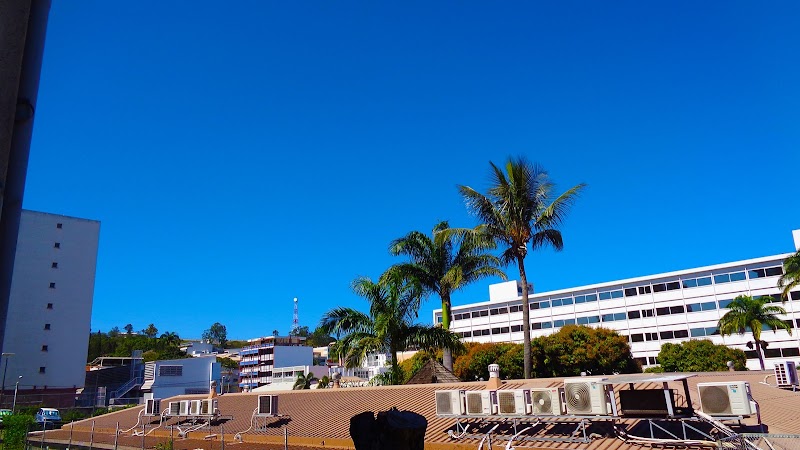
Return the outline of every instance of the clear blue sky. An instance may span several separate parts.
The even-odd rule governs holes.
[[[216,320],[227,326],[229,338],[247,338],[290,331],[293,297],[300,298],[300,323],[313,329],[326,309],[340,305],[367,308],[348,288],[356,275],[376,276],[397,260],[387,254],[388,242],[414,229],[426,231],[443,218],[455,226],[473,226],[455,186],[463,183],[483,190],[488,185],[488,163],[519,154],[544,165],[562,190],[581,181],[590,184],[564,226],[565,250],[532,254],[526,265],[537,292],[792,251],[791,229],[800,228],[797,200],[800,158],[800,2],[752,2],[328,2],[96,2],[53,1],[24,207],[102,221],[92,325],[94,331],[132,323],[139,330],[148,324],[196,338]],[[486,300],[488,280],[455,295],[454,304]],[[427,302],[420,317],[428,322],[436,301]]]

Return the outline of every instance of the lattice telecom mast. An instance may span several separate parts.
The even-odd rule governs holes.
[[[293,323],[291,330],[292,330],[291,334],[294,335],[298,332],[299,328],[299,324],[298,303],[298,299],[294,297]]]

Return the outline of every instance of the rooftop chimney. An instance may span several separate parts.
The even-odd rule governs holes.
[[[501,381],[499,375],[500,368],[498,364],[490,364],[488,367],[489,375],[489,379],[487,385],[487,389],[491,390],[495,390],[501,388]]]

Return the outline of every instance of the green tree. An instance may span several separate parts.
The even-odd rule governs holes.
[[[158,332],[158,330],[152,322],[148,327],[142,330],[141,333],[146,336],[150,338],[153,338],[157,336]]]
[[[202,339],[210,342],[215,343],[224,349],[227,342],[227,331],[226,326],[216,321],[209,329],[204,331],[202,335]]]
[[[350,308],[339,307],[328,311],[322,318],[320,326],[325,333],[334,334],[340,333],[345,336],[337,343],[338,350],[344,355],[345,366],[349,368],[357,367],[369,352],[388,351],[391,356],[391,383],[396,384],[402,382],[402,375],[397,360],[397,353],[412,346],[425,349],[438,348],[460,349],[462,345],[457,335],[440,327],[417,324],[413,322],[418,316],[421,298],[421,287],[412,280],[407,280],[399,273],[389,270],[376,283],[366,277],[357,278],[352,285],[354,292],[367,300],[370,304],[369,315]]]
[[[313,383],[316,379],[312,373],[304,374],[300,373],[298,376],[293,386],[293,390],[301,390],[310,389]]]
[[[742,350],[734,349],[722,344],[717,345],[709,340],[697,340],[693,339],[679,344],[671,343],[663,344],[658,355],[658,361],[664,372],[697,372],[728,371],[727,362],[733,361],[735,370],[746,370],[746,355]]]
[[[230,358],[226,357],[218,357],[217,360],[220,364],[222,368],[229,369],[237,369],[239,366],[238,362]]]
[[[510,354],[508,359],[503,357],[508,353],[520,355],[524,347],[520,344],[506,343],[484,343],[482,344],[468,344],[466,353],[459,357],[455,360],[453,373],[462,380],[467,381],[475,381],[481,379],[487,380],[489,376],[488,370],[488,366],[495,363],[500,365],[500,377],[505,379],[510,378],[519,378],[522,374],[522,362],[516,367],[513,366],[513,359]]]
[[[467,186],[459,186],[459,190],[466,201],[469,209],[483,222],[482,231],[490,236],[504,248],[501,258],[505,264],[516,263],[519,269],[523,303],[524,371],[525,378],[530,378],[532,367],[532,355],[530,327],[529,290],[524,262],[528,252],[528,245],[533,251],[548,246],[560,251],[563,247],[563,241],[560,229],[569,208],[586,185],[580,183],[556,197],[554,193],[555,186],[550,180],[546,171],[537,164],[533,164],[522,158],[507,160],[504,173],[502,169],[491,163],[491,185],[486,196]]]
[[[133,333],[133,325],[129,323],[125,325],[124,328],[127,334],[129,335]]]
[[[778,280],[778,285],[782,290],[782,296],[784,300],[788,300],[791,290],[799,286],[800,286],[800,249],[796,253],[786,259],[783,264],[783,273]]]
[[[181,340],[178,334],[174,332],[164,332],[159,338],[159,342],[163,348],[175,347],[179,347],[181,343]]]
[[[765,370],[765,366],[762,351],[766,343],[761,338],[761,332],[764,327],[775,330],[784,329],[791,335],[791,326],[781,320],[777,315],[787,313],[781,306],[768,305],[773,298],[766,296],[755,298],[741,294],[733,300],[728,306],[729,311],[719,319],[718,326],[722,336],[734,334],[744,334],[749,331],[753,334],[754,346],[760,362],[761,370]]]
[[[447,221],[442,221],[433,228],[432,235],[428,236],[418,231],[413,231],[405,236],[391,242],[389,252],[395,256],[402,255],[409,257],[409,262],[395,265],[392,269],[417,281],[422,288],[425,295],[438,295],[442,306],[442,326],[446,329],[450,330],[451,306],[451,294],[474,282],[487,277],[496,276],[505,280],[507,276],[499,269],[500,259],[486,252],[496,247],[493,240],[475,230],[463,230],[459,233],[447,232],[450,228]],[[453,367],[452,354],[446,350],[443,357],[443,365],[451,371]]]
[[[108,336],[111,337],[116,337],[120,335],[120,331],[119,327],[114,326],[108,333]]]
[[[579,325],[568,325],[560,328],[558,332],[549,335],[535,338],[532,344],[535,353],[534,366],[536,377],[578,376],[583,372],[595,375],[640,372],[640,367],[633,359],[627,337],[620,335],[617,331],[599,327],[591,327]]]
[[[313,347],[320,347],[327,346],[336,340],[333,337],[326,333],[318,326],[308,337],[306,344]]]
[[[318,389],[323,389],[328,388],[329,384],[330,384],[331,380],[329,376],[325,375],[319,379],[317,386]]]
[[[299,326],[296,328],[291,330],[290,332],[290,336],[308,337],[310,333],[309,328],[308,326]]]

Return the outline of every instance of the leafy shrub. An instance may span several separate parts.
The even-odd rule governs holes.
[[[727,362],[734,361],[734,370],[746,370],[746,354],[741,350],[731,348],[725,345],[715,344],[709,340],[692,340],[678,344],[670,343],[663,344],[658,356],[658,360],[664,372],[695,372],[728,371]]]
[[[27,434],[34,426],[34,416],[25,414],[13,414],[3,417],[3,445],[5,450],[15,450],[24,448]]]

